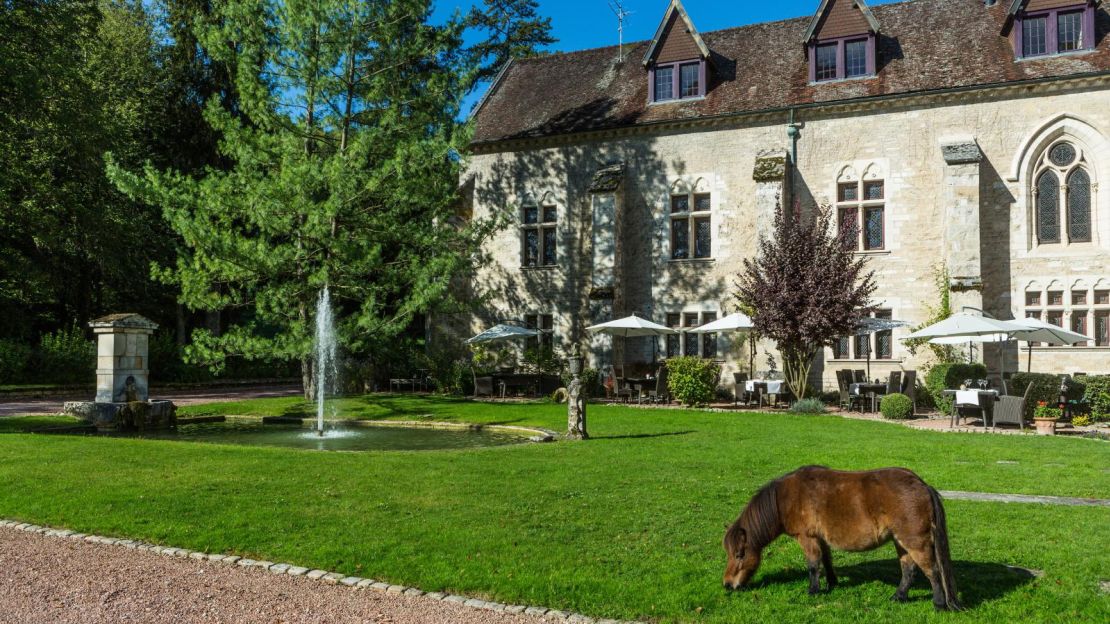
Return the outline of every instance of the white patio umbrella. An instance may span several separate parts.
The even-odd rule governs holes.
[[[691,333],[699,334],[712,333],[719,333],[732,331],[749,330],[754,328],[753,322],[747,315],[740,313],[734,313],[717,320],[688,331]]]
[[[934,344],[956,344],[964,342],[1003,342],[1014,339],[1013,334],[1023,328],[1010,321],[1001,321],[996,319],[968,314],[960,312],[946,319],[912,333],[901,340],[927,339]],[[1004,355],[1000,349],[1000,378],[1004,380]]]
[[[668,335],[679,333],[667,327],[639,317],[634,314],[630,316],[587,327],[587,331],[595,334],[600,333],[623,338]],[[624,372],[623,351],[622,354],[621,368],[623,377]]]
[[[1056,325],[1034,318],[1026,318],[1010,321],[1014,324],[1025,327],[1026,329],[1015,332],[1013,337],[1027,343],[1027,372],[1031,371],[1032,343],[1036,342],[1054,345],[1070,345],[1093,340],[1092,338],[1060,327]]]
[[[522,338],[538,337],[539,332],[535,330],[513,325],[503,324],[498,324],[466,340],[466,344],[472,344],[489,343]]]

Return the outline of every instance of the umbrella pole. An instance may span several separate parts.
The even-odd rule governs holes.
[[[1027,345],[1027,373],[1031,372],[1031,364],[1032,348],[1032,344],[1030,341]]]

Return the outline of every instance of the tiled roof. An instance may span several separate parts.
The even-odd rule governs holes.
[[[810,85],[802,40],[811,18],[807,17],[701,33],[712,53],[716,77],[702,100],[649,105],[647,71],[637,62],[616,63],[616,46],[521,60],[509,66],[476,113],[475,144],[720,115],[737,114],[869,97],[893,95],[1110,71],[1110,16],[1104,3],[1097,11],[1096,49],[1089,53],[1016,61],[1010,40],[1001,34],[1008,12],[1008,2],[987,6],[980,0],[913,0],[871,8],[881,26],[877,77]],[[641,58],[650,42],[630,43],[625,59]]]

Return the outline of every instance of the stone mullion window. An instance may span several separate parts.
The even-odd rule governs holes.
[[[672,334],[666,336],[666,346],[665,353],[668,358],[682,356],[681,352],[682,334]],[[666,322],[668,327],[681,332],[682,322],[682,315],[677,313],[671,313],[666,315]]]
[[[850,249],[869,251],[878,251],[886,249],[885,230],[885,184],[880,179],[838,184],[837,194],[837,210],[840,232],[848,237],[847,241]],[[853,229],[856,233],[853,241],[851,235]]]
[[[711,197],[709,193],[695,193],[691,194],[671,195],[670,230],[671,260],[708,259],[712,258],[712,226]]]
[[[718,359],[718,337],[717,333],[709,334],[699,334],[688,331],[717,320],[717,312],[682,312],[666,314],[666,326],[681,333],[666,336],[666,343],[665,350],[667,358],[682,356],[700,357],[712,359]]]
[[[1071,313],[1071,331],[1084,335],[1090,335],[1087,333],[1088,325],[1088,312],[1085,310],[1073,310]],[[1079,347],[1086,346],[1086,342],[1074,344]]]
[[[526,339],[526,348],[534,349],[539,348],[553,352],[554,344],[554,334],[553,315],[549,314],[530,314],[525,316],[525,328],[536,330],[540,332],[539,336]]]
[[[527,206],[523,208],[521,231],[522,249],[522,267],[548,267],[557,265],[557,225],[558,213],[557,206]]]
[[[1102,347],[1110,346],[1110,310],[1095,311],[1094,318],[1094,331],[1095,345]]]

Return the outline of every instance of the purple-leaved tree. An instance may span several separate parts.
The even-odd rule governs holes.
[[[821,206],[811,218],[796,218],[780,208],[776,215],[771,238],[761,237],[758,256],[754,259],[746,259],[738,284],[737,297],[742,306],[753,311],[754,328],[760,335],[776,342],[781,355],[787,384],[797,399],[805,398],[808,378],[813,361],[823,347],[831,345],[836,337],[852,334],[859,319],[871,314],[875,307],[870,303],[875,287],[872,272],[867,269],[866,259],[855,255],[852,243],[859,232],[848,229],[836,231],[830,207]]]

